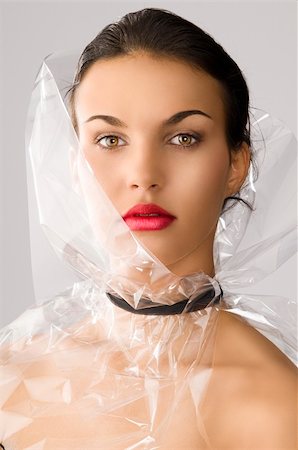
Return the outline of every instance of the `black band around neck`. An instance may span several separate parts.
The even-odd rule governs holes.
[[[152,315],[175,315],[183,313],[187,313],[197,311],[206,308],[212,300],[212,305],[217,304],[224,294],[220,286],[220,294],[215,297],[215,290],[213,286],[210,286],[210,288],[199,295],[189,302],[189,299],[183,300],[171,305],[163,305],[157,306],[151,301],[152,305],[145,308],[136,309],[131,306],[127,301],[117,295],[113,294],[107,292],[106,294],[112,303],[117,306],[127,311],[135,314]],[[146,300],[147,305],[149,300]]]

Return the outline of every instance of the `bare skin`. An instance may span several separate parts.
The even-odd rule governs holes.
[[[167,428],[170,432],[165,433],[159,442],[160,450],[185,449],[227,449],[232,450],[257,449],[294,450],[296,446],[295,434],[296,418],[296,395],[297,389],[296,368],[275,346],[258,332],[230,313],[219,310],[211,375],[207,387],[204,383],[204,396],[197,415],[190,391],[186,390]],[[117,440],[121,432],[124,436],[136,430],[130,423],[104,418],[84,421],[74,408],[61,404],[57,410],[50,411],[54,417],[37,418],[27,431],[17,433],[17,437],[3,441],[6,450],[21,450],[46,437],[61,439],[72,438],[81,443],[86,436],[97,437],[103,444],[106,439],[115,438],[115,449],[126,448]],[[44,375],[55,375],[56,367],[54,358],[50,355],[48,359],[41,359],[35,364],[27,375],[28,379]],[[173,407],[172,391],[165,389],[161,394],[161,400],[156,419],[157,423],[165,417],[168,409]],[[115,412],[124,418],[133,415],[138,417],[145,408],[141,399]],[[13,406],[25,401],[28,394],[24,388],[19,388],[6,406],[13,411]],[[195,348],[193,355],[189,354],[180,364],[178,380],[182,383],[191,358],[195,356]],[[79,390],[83,387],[86,374],[79,368],[72,375]],[[119,353],[112,364],[115,370],[123,369],[126,360]],[[74,342],[64,342],[63,347],[73,348]],[[45,450],[54,450],[55,446],[46,445]],[[181,343],[178,339],[176,351],[180,351]],[[82,358],[81,365],[85,365]],[[57,377],[62,375],[58,372]]]
[[[297,369],[291,361],[268,340],[238,317],[228,312],[223,312],[220,317],[215,348],[214,366],[215,370],[203,406],[207,434],[213,437],[211,441],[213,448],[239,449],[297,449],[296,431],[297,421]],[[216,409],[216,426],[214,427],[214,413]]]

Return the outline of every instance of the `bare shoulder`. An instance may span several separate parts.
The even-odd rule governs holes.
[[[296,434],[297,416],[297,368],[279,349],[260,333],[239,318],[225,311],[221,311],[216,339],[216,347],[214,361],[214,373],[205,406],[207,424],[210,423],[210,431],[213,441],[214,448],[226,448],[230,450],[253,449],[268,450],[293,450],[297,448]],[[216,432],[212,431],[212,418],[216,409]]]
[[[248,324],[242,317],[226,311],[221,310],[219,313],[219,321],[217,329],[216,352],[216,356],[218,364],[229,365],[240,365],[261,367],[264,369],[269,368],[278,371],[280,370],[292,375],[296,373],[296,367],[284,353],[280,350],[268,339],[257,330]]]

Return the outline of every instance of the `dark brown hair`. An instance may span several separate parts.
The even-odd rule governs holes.
[[[185,62],[193,67],[204,71],[220,82],[222,88],[226,119],[225,129],[227,143],[230,151],[237,151],[244,142],[251,146],[249,114],[249,92],[244,76],[236,63],[226,52],[210,35],[194,24],[170,11],[157,8],[147,8],[134,12],[128,13],[119,20],[106,26],[85,48],[79,60],[73,84],[68,92],[71,118],[75,129],[77,130],[77,123],[74,105],[75,90],[82,80],[87,70],[98,60],[107,60],[119,56],[128,55],[138,51],[144,51],[156,57],[165,57]],[[251,208],[249,204],[239,197],[233,196],[226,198],[223,207],[228,199],[241,200]],[[251,151],[251,163],[253,161]]]

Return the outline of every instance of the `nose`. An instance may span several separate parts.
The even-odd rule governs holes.
[[[127,184],[130,189],[141,189],[145,191],[150,190],[157,190],[161,188],[164,182],[164,177],[162,172],[161,155],[154,149],[143,146],[131,153],[131,157],[129,161],[127,161]]]

